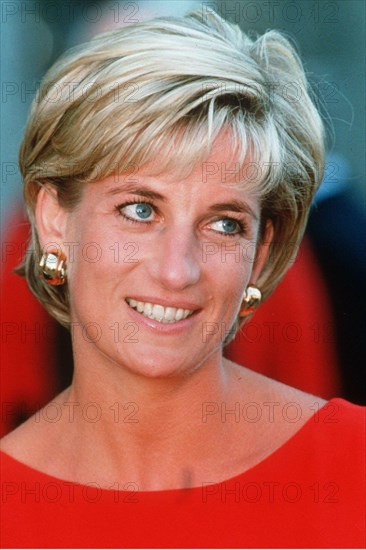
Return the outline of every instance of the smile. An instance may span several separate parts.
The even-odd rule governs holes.
[[[130,307],[134,309],[147,318],[155,320],[162,323],[175,323],[184,319],[185,319],[194,313],[194,310],[185,309],[181,308],[169,307],[165,307],[159,304],[156,304],[141,302],[127,297],[126,301]]]

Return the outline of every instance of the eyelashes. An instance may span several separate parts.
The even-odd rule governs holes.
[[[153,204],[145,201],[143,202],[130,201],[119,205],[115,207],[120,215],[122,215],[125,219],[134,223],[139,223],[150,224],[154,220],[148,220],[147,217],[153,213],[155,213],[155,209]],[[135,213],[136,218],[132,217]]]
[[[147,219],[152,216],[156,216],[156,208],[153,203],[145,200],[143,201],[132,200],[116,205],[114,207],[117,214],[121,216],[129,223],[144,225],[151,225],[156,219]],[[248,226],[243,220],[230,216],[220,216],[222,217],[217,217],[208,224],[208,230],[225,237],[236,237],[245,235],[248,231]],[[229,232],[221,229],[219,227],[231,230]],[[216,229],[212,227],[216,225]]]
[[[224,225],[226,221],[226,227],[231,226],[232,229],[234,224],[235,232],[226,232],[226,231],[211,229],[225,236],[232,237],[236,237],[236,236],[245,234],[247,231],[247,227],[245,223],[235,218],[229,217],[221,217],[211,223],[211,225],[220,224],[220,223]]]

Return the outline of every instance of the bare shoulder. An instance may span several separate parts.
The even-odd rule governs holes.
[[[58,423],[44,421],[45,415],[42,415],[43,408],[25,421],[19,426],[0,440],[0,449],[14,458],[22,462],[30,464],[35,463],[39,463],[41,459],[47,455],[46,450],[50,448],[60,436],[63,427]],[[52,404],[61,402],[65,392],[63,392],[52,400]]]
[[[255,415],[274,424],[279,423],[284,423],[289,427],[293,426],[295,432],[298,429],[322,407],[328,402],[325,399],[305,392],[250,370],[228,360],[228,365],[233,377],[236,397],[242,397],[243,403],[241,414]]]
[[[36,416],[33,415],[10,433],[1,438],[0,443],[0,449],[4,452],[16,458],[21,460],[26,449],[32,449],[34,446],[34,441],[39,439],[39,430],[35,420]]]

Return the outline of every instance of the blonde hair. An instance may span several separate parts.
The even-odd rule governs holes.
[[[261,195],[262,227],[269,218],[273,221],[275,235],[270,254],[258,283],[265,299],[281,279],[294,258],[305,227],[312,198],[322,176],[324,150],[322,121],[309,95],[308,84],[300,61],[291,43],[278,31],[269,31],[259,38],[251,39],[236,26],[227,22],[213,12],[204,16],[197,10],[184,17],[156,19],[106,33],[66,53],[48,72],[33,103],[20,154],[20,165],[24,180],[25,198],[32,227],[30,249],[18,271],[25,276],[32,291],[51,314],[66,327],[70,324],[68,286],[52,287],[39,277],[38,265],[41,253],[34,216],[38,190],[47,182],[57,189],[59,203],[71,210],[79,201],[84,183],[100,180],[114,173],[121,173],[143,165],[158,155],[160,171],[172,171],[181,177],[187,176],[192,168],[207,158],[215,140],[222,130],[230,130],[235,158],[243,172],[249,157],[256,176],[244,178],[245,189],[252,187]]]

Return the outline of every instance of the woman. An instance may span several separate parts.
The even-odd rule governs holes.
[[[257,306],[276,286],[293,260],[304,229],[311,200],[323,173],[323,127],[309,94],[302,66],[288,40],[273,31],[254,41],[213,13],[204,19],[197,11],[184,18],[155,20],[106,34],[68,53],[49,72],[34,103],[20,155],[25,184],[25,197],[33,230],[29,252],[21,269],[34,293],[55,318],[72,331],[75,373],[71,386],[2,441],[4,545],[9,546],[138,547],[349,546],[363,545],[362,446],[349,450],[362,430],[363,410],[338,398],[328,402],[273,381],[222,358],[222,349]]]

